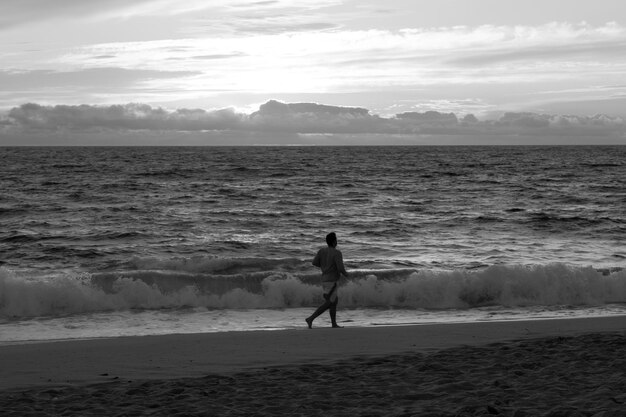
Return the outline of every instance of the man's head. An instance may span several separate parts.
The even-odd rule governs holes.
[[[327,245],[331,247],[335,247],[337,244],[337,238],[335,233],[333,231],[326,236],[326,241]]]

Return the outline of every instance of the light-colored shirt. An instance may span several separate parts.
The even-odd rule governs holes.
[[[343,264],[343,257],[341,251],[331,246],[327,246],[319,250],[312,262],[313,265],[321,268],[322,274],[322,282],[334,282],[340,279],[340,274],[348,275]]]

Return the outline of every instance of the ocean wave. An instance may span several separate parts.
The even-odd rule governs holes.
[[[8,319],[79,314],[106,311],[141,309],[176,309],[192,307],[201,307],[209,309],[244,309],[309,307],[321,303],[321,292],[317,273],[261,272],[217,275],[210,273],[164,270],[141,270],[93,274],[61,275],[35,278],[15,273],[5,268],[0,268],[0,317]],[[399,269],[395,270],[354,270],[349,280],[342,280],[339,291],[342,308],[396,308],[433,310],[450,309],[468,309],[487,306],[517,307],[532,306],[594,306],[626,302],[626,271],[599,271],[589,267],[584,268],[558,264],[538,266],[493,266],[477,271],[462,270],[444,271]]]
[[[169,258],[145,257],[134,257],[124,265],[125,269],[136,270],[146,270],[144,269],[156,270],[179,271],[193,273],[218,274],[226,274],[231,275],[242,274],[247,272],[264,271],[292,271],[297,269],[302,266],[302,260],[295,258],[278,258],[274,259],[255,257],[230,258],[206,257],[198,256],[189,258],[183,257]],[[247,243],[241,241],[236,243]]]
[[[4,236],[0,237],[0,242],[5,243],[27,243],[39,240],[42,240],[42,238],[32,233],[20,231],[10,231]]]

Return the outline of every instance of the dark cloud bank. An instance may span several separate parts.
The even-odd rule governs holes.
[[[401,113],[391,117],[383,117],[372,114],[365,108],[331,106],[312,103],[283,103],[271,99],[252,114],[239,113],[232,109],[211,110],[193,109],[180,109],[171,111],[142,104],[99,106],[87,105],[71,106],[65,105],[49,106],[26,104],[12,109],[0,117],[0,144],[9,145],[237,145],[264,144],[317,144],[321,145],[398,144],[626,144],[626,122],[620,118],[602,115],[588,116],[571,116],[508,112],[494,120],[479,120],[471,114],[461,117],[451,113],[442,113],[434,111]]]

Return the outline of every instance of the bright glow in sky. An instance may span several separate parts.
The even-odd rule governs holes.
[[[231,107],[250,112],[269,99],[363,107],[384,117],[405,111],[435,110],[463,115],[470,112],[483,119],[507,111],[545,112],[558,114],[626,116],[626,3],[622,0],[527,0],[519,3],[506,0],[384,0],[277,0],[255,1],[231,0],[134,0],[2,0],[0,14],[0,109],[8,109],[30,102],[46,105],[67,104],[111,105],[135,102],[172,109],[197,107],[207,109]]]

